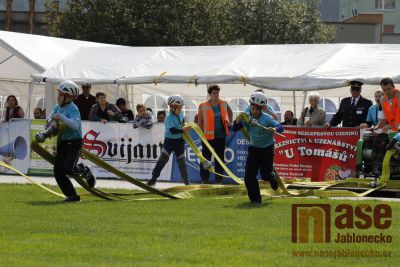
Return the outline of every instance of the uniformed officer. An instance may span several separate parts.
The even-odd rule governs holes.
[[[370,106],[372,105],[372,101],[366,99],[361,96],[361,91],[363,83],[359,81],[350,81],[350,87],[351,97],[344,98],[341,102],[338,110],[336,114],[332,118],[330,122],[325,124],[325,127],[328,128],[332,126],[336,126],[341,123],[343,127],[359,127],[360,124],[366,122],[366,120]]]

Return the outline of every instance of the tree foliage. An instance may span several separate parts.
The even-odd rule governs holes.
[[[321,22],[318,12],[318,0],[301,1],[295,0],[187,0],[183,1],[175,0],[70,0],[66,11],[59,14],[53,8],[51,4],[47,4],[48,12],[44,19],[46,29],[51,36],[134,46],[203,45],[248,44],[304,43],[320,43],[333,41],[335,31]]]

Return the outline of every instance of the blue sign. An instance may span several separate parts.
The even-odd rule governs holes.
[[[226,139],[225,158],[225,162],[227,166],[234,174],[240,178],[244,178],[245,170],[245,166],[247,155],[248,142],[245,138],[240,131],[236,132],[231,132],[231,135]],[[197,157],[192,149],[185,143],[185,153],[186,163],[189,175],[189,179],[193,182],[201,182],[200,171],[200,161]],[[176,155],[174,153],[171,174],[171,181],[182,181],[176,159]],[[201,152],[202,142],[195,132],[192,130],[190,134],[194,142]],[[233,183],[232,179],[226,178],[224,176],[223,183]],[[214,183],[215,177],[211,173],[209,181]],[[214,167],[214,162],[212,159],[213,165]]]

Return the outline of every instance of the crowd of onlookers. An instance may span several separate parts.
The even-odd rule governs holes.
[[[324,127],[328,129],[332,126],[336,126],[340,124],[344,127],[350,127],[369,128],[378,124],[379,120],[383,113],[380,101],[384,94],[383,91],[379,90],[374,93],[375,105],[371,101],[361,96],[362,87],[363,83],[358,81],[350,81],[350,92],[351,96],[342,99],[338,110],[328,122],[326,118],[326,112],[319,107],[320,97],[318,93],[311,93],[308,98],[309,102],[309,105],[303,109],[299,118],[295,118],[293,112],[289,110],[285,112],[282,125],[288,125],[307,126],[311,127],[318,126]]]
[[[375,91],[375,105],[369,100],[361,96],[362,83],[358,81],[351,81],[350,88],[351,97],[344,98],[341,102],[338,110],[331,120],[327,121],[326,116],[326,112],[319,106],[320,97],[317,92],[309,94],[308,99],[309,105],[303,109],[299,117],[295,118],[293,111],[287,110],[284,114],[282,125],[292,125],[313,127],[318,126],[327,128],[341,124],[345,127],[357,127],[366,128],[378,124],[379,118],[379,114],[383,111],[380,103],[380,99],[383,95],[382,91]],[[126,100],[123,98],[118,98],[114,104],[107,101],[107,95],[103,92],[97,92],[95,96],[91,94],[91,84],[84,84],[82,87],[82,92],[74,101],[80,111],[82,120],[97,121],[104,123],[111,122],[132,123],[134,128],[142,127],[151,128],[153,121],[153,111],[142,104],[136,105],[136,115],[128,107]],[[13,95],[9,95],[6,100],[6,109],[3,117],[3,121],[8,121],[13,118],[23,118],[25,115],[23,108],[18,105],[18,99]],[[39,107],[35,107],[33,113],[35,119],[46,119],[46,110]],[[273,119],[277,120],[277,117],[272,107],[268,105],[264,108],[264,112],[269,114]],[[156,122],[163,122],[167,114],[163,110],[156,113]],[[193,121],[198,122],[198,117],[197,113]],[[262,89],[258,89],[257,92],[262,92]]]

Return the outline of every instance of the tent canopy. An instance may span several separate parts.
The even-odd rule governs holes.
[[[0,89],[3,95],[11,94],[22,95],[27,94],[28,86],[25,84],[31,81],[31,74],[38,74],[43,72],[80,47],[113,47],[112,45],[51,37],[36,35],[19,33],[4,31],[0,31]]]
[[[57,83],[66,79],[71,79],[78,82],[132,84],[170,83],[179,84],[240,83],[252,84],[259,87],[280,90],[315,90],[335,88],[346,86],[349,80],[356,79],[360,80],[367,84],[376,85],[384,77],[392,77],[396,82],[400,82],[400,45],[394,44],[297,44],[293,45],[255,45],[233,46],[178,47],[82,47],[77,50],[40,75],[33,75],[36,81],[48,81],[52,83]]]

